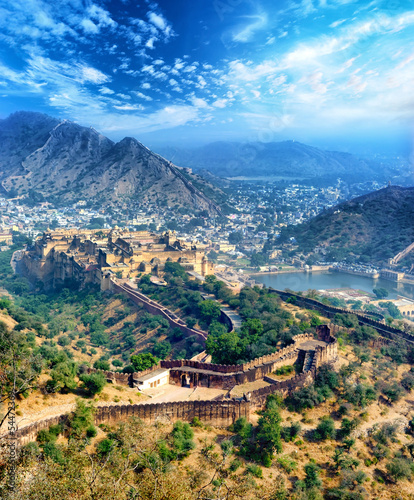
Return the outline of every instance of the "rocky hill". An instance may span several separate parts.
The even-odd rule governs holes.
[[[308,178],[323,177],[333,179],[339,176],[344,179],[354,181],[378,178],[386,173],[378,172],[378,166],[347,153],[326,151],[293,141],[286,141],[274,143],[253,143],[219,142],[192,149],[166,148],[159,150],[164,156],[182,166],[197,169],[206,169],[216,175],[223,177],[261,177],[278,176],[290,178]]]
[[[345,258],[354,259],[364,262],[386,263],[387,259],[393,257],[414,242],[414,188],[404,188],[396,186],[390,186],[384,189],[362,196],[336,206],[321,214],[306,223],[288,228],[284,230],[278,242],[283,243],[294,237],[298,243],[301,250],[307,252],[312,251],[318,246],[324,247],[331,253],[333,260],[341,260]],[[412,252],[407,258],[406,264],[410,264],[413,260]]]
[[[116,144],[91,128],[86,128],[66,120],[60,121],[39,113],[19,112],[0,122],[0,180],[2,191],[10,196],[41,196],[48,200],[64,203],[76,201],[80,199],[95,200],[105,204],[121,199],[138,201],[146,205],[156,204],[174,208],[186,207],[192,210],[206,210],[210,213],[220,213],[220,207],[199,189],[208,188],[217,201],[225,195],[205,182],[195,186],[191,172],[186,172],[148,149],[136,139],[125,138]]]

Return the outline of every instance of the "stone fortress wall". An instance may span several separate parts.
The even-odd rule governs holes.
[[[123,405],[112,405],[98,407],[94,416],[96,425],[103,423],[113,424],[136,417],[150,424],[157,421],[172,422],[179,420],[190,422],[195,417],[217,427],[226,427],[241,417],[250,418],[250,412],[264,405],[268,395],[277,392],[287,394],[313,382],[318,366],[324,362],[335,362],[337,355],[337,341],[330,333],[330,328],[325,325],[318,327],[318,336],[322,342],[330,342],[325,345],[316,345],[311,358],[311,365],[303,367],[303,372],[288,380],[279,382],[271,379],[270,386],[247,393],[244,398],[230,399],[220,398],[216,400]],[[295,336],[292,344],[274,353],[242,365],[228,366],[204,363],[192,360],[179,360],[180,366],[174,368],[190,368],[193,374],[212,375],[212,386],[219,386],[231,389],[235,385],[262,378],[279,366],[293,363],[298,360],[301,352],[300,346],[314,339],[310,333]],[[16,431],[16,439],[21,446],[35,439],[38,432],[58,423],[65,424],[69,415],[65,414],[36,422]],[[171,369],[169,365],[178,363],[175,361],[161,361],[159,364],[146,371],[130,374],[124,374],[112,372],[104,372],[109,382],[132,385],[136,379],[160,368]],[[89,373],[100,370],[88,368]],[[242,371],[228,372],[229,368],[238,370]],[[198,381],[203,381],[203,376]]]
[[[75,280],[81,283],[98,283],[103,291],[109,288],[109,277],[135,278],[140,272],[157,274],[162,270],[167,262],[178,262],[188,271],[192,271],[202,276],[214,273],[214,264],[207,259],[205,252],[205,246],[196,242],[188,243],[177,239],[174,232],[169,231],[160,236],[146,231],[132,232],[115,229],[111,230],[60,230],[48,231],[35,241],[34,246],[23,253],[22,267],[32,280],[41,280],[47,288],[53,288],[64,283],[65,279]]]
[[[241,416],[249,420],[250,406],[249,401],[230,401],[226,402],[216,401],[186,401],[163,403],[124,405],[111,405],[98,407],[94,416],[94,421],[96,425],[103,423],[111,425],[128,420],[132,417],[140,419],[147,423],[161,422],[172,423],[178,420],[189,422],[195,417],[216,427],[227,427]],[[16,438],[20,446],[24,445],[31,441],[35,441],[39,431],[48,428],[53,425],[67,423],[68,414],[63,414],[36,422],[16,431]]]
[[[279,295],[284,300],[293,299],[292,303],[301,307],[318,311],[324,316],[331,319],[337,314],[351,314],[357,317],[359,324],[362,325],[370,326],[377,330],[380,335],[391,340],[403,339],[411,343],[414,343],[414,335],[393,327],[387,325],[380,321],[378,321],[367,315],[362,314],[355,311],[351,311],[347,309],[338,308],[334,306],[326,305],[316,300],[301,296],[293,292],[283,291],[270,288],[268,290]]]
[[[177,327],[187,336],[193,336],[197,337],[198,342],[204,346],[207,338],[207,333],[201,330],[190,328],[186,325],[184,321],[167,308],[152,300],[126,284],[119,283],[115,280],[111,278],[111,289],[116,292],[120,293],[124,293],[136,304],[142,305],[151,314],[163,316],[169,323],[172,328]]]

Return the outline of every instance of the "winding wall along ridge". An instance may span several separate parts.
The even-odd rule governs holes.
[[[356,316],[360,325],[370,326],[377,330],[382,336],[389,338],[393,340],[400,338],[404,339],[406,341],[414,344],[414,335],[408,333],[396,328],[386,325],[367,316],[347,309],[338,308],[334,306],[326,305],[316,300],[304,297],[295,293],[269,288],[269,291],[277,294],[285,301],[290,298],[295,299],[295,304],[306,308],[316,310],[322,313],[327,317],[331,319],[337,314],[351,314]]]

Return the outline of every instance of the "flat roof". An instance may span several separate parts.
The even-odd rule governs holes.
[[[166,374],[171,370],[167,369],[163,369],[161,368],[154,371],[136,379],[134,379],[134,383],[136,381],[143,382],[153,378],[156,378],[163,375],[164,374]]]

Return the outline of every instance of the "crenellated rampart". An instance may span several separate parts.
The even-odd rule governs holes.
[[[249,419],[250,403],[246,401],[190,401],[146,404],[101,406],[97,408],[94,417],[95,424],[115,424],[119,422],[126,421],[132,417],[142,420],[147,423],[153,423],[159,421],[170,423],[178,421],[191,422],[194,417],[198,417],[202,421],[217,427],[227,427],[240,417]],[[17,430],[15,437],[19,444],[23,445],[35,440],[39,431],[48,428],[53,425],[67,423],[68,414],[64,414],[39,421]]]
[[[278,294],[283,300],[291,299],[294,304],[304,308],[315,310],[327,317],[331,319],[337,314],[351,314],[357,317],[359,324],[370,326],[377,330],[381,336],[394,340],[401,338],[411,343],[414,343],[414,335],[393,327],[389,326],[366,315],[346,309],[338,308],[334,306],[326,305],[316,300],[305,297],[292,292],[282,291],[270,288],[269,289],[270,292]]]
[[[278,367],[295,363],[300,356],[302,343],[314,340],[312,334],[302,334],[293,338],[292,344],[274,353],[241,365],[226,366],[204,363],[194,360],[162,361],[157,365],[143,372],[130,374],[123,374],[112,372],[103,372],[110,382],[133,385],[136,379],[159,368],[170,368],[170,383],[182,384],[184,376],[187,385],[188,377],[193,385],[229,389],[228,398],[221,396],[211,401],[188,401],[146,404],[101,406],[96,409],[95,424],[107,423],[112,424],[135,417],[149,423],[158,421],[173,422],[180,420],[188,422],[196,417],[217,427],[226,427],[242,416],[248,419],[251,411],[264,406],[268,394],[279,392],[284,395],[312,383],[318,368],[322,363],[334,361],[337,356],[337,343],[328,326],[323,325],[317,328],[318,339],[324,341],[326,345],[315,345],[314,349],[307,348],[306,353],[311,356],[309,365],[303,368],[303,372],[288,380],[278,381],[266,377]],[[21,445],[34,440],[40,430],[49,428],[52,424],[66,424],[68,415],[59,415],[29,425],[17,431],[16,438]],[[236,385],[254,381],[262,378],[269,382],[269,386],[247,393],[243,399],[231,399],[231,389]],[[98,371],[88,367],[88,373]]]

